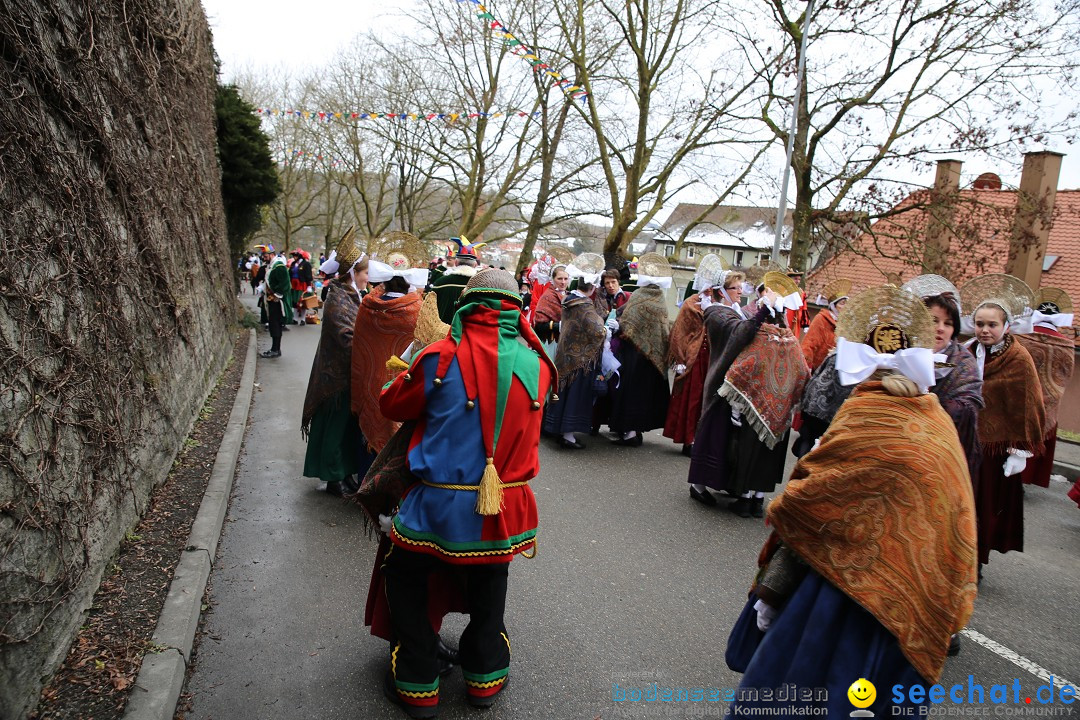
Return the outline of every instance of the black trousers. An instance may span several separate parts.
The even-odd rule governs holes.
[[[388,554],[383,566],[386,591],[393,629],[398,640],[393,659],[395,680],[399,688],[438,685],[438,664],[436,653],[437,635],[432,628],[427,615],[428,593],[428,574],[444,565],[442,561],[431,555],[405,550],[395,545]],[[459,657],[469,693],[485,694],[483,686],[490,686],[508,673],[510,656],[509,641],[504,622],[504,615],[509,563],[477,565],[459,565],[454,567],[463,572],[466,582],[466,596],[470,620],[460,639]]]
[[[278,300],[267,302],[267,306],[269,330],[272,341],[271,351],[280,352],[283,321],[283,302]]]

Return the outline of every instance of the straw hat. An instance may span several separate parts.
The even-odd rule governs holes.
[[[892,285],[884,285],[868,289],[851,297],[840,311],[835,335],[851,342],[869,344],[881,353],[893,353],[904,347],[933,348],[935,337],[935,327],[933,318],[920,297]]]
[[[799,288],[791,278],[783,272],[779,271],[770,271],[765,273],[762,282],[766,288],[774,291],[783,297],[799,292]]]
[[[1012,321],[1021,317],[1030,309],[1034,308],[1034,294],[1024,281],[1011,275],[1003,274],[987,274],[975,278],[966,283],[960,291],[962,307],[970,309],[972,316],[983,304],[990,304],[1000,307],[1006,312],[1007,320]]]
[[[370,241],[369,246],[374,257],[390,265],[396,270],[408,268],[427,267],[427,250],[422,241],[413,234],[402,231],[389,231]]]
[[[839,278],[828,283],[823,289],[821,294],[826,299],[828,303],[835,303],[841,299],[849,297],[852,286],[852,281],[845,278]]]
[[[557,264],[568,265],[574,261],[573,253],[567,248],[559,246],[547,248],[547,253],[555,259]]]
[[[650,277],[673,277],[673,271],[667,259],[658,253],[652,252],[644,254],[638,258],[637,265],[637,269],[638,275],[644,275]]]
[[[894,272],[890,272],[886,274],[886,283],[900,287],[903,284],[902,277],[899,273]]]
[[[1050,287],[1040,287],[1038,291],[1035,293],[1034,302],[1035,309],[1046,315],[1059,314],[1068,314],[1074,312],[1072,301],[1068,295],[1063,289]]]
[[[441,321],[439,316],[436,293],[430,292],[425,296],[418,315],[413,337],[417,345],[413,350],[418,350],[432,343],[445,338],[451,329],[447,323]]]
[[[604,271],[604,259],[602,255],[590,252],[584,252],[575,257],[571,264],[581,271],[591,274],[598,274]]]
[[[724,273],[732,267],[723,258],[715,254],[710,253],[702,257],[699,261],[695,275],[695,288],[702,289],[719,285],[723,282]]]
[[[924,300],[931,297],[946,295],[951,297],[958,304],[958,311],[962,313],[962,307],[960,303],[960,291],[947,279],[937,274],[924,274],[911,279],[902,285],[901,289],[911,293]]]
[[[355,244],[355,231],[354,226],[350,226],[340,240],[335,249],[336,259],[340,267],[348,269],[352,267],[360,258],[362,254],[361,249]]]

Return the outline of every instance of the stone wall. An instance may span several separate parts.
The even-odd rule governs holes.
[[[110,2],[0,0],[0,477],[0,718],[22,718],[31,710],[44,680],[62,659],[108,563],[126,532],[138,521],[155,486],[161,482],[228,357],[232,299],[216,149],[214,110],[215,71],[209,31],[199,0],[133,0]]]

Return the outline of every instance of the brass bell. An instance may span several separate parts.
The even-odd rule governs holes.
[[[441,378],[435,377],[432,382],[434,386],[441,386],[442,382]]]
[[[475,402],[471,400],[468,400],[466,404],[466,408],[470,410],[474,408],[475,406]]]
[[[533,401],[532,404],[532,409],[535,410],[539,410],[541,407],[541,403],[538,401]]]
[[[403,378],[405,382],[409,382],[413,379],[412,378],[411,374],[407,373],[406,373]]]
[[[552,394],[551,399],[554,402],[558,402],[559,400],[559,398],[557,394]]]

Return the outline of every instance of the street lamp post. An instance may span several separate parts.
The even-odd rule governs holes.
[[[783,221],[786,213],[787,195],[793,152],[794,137],[796,133],[798,116],[801,105],[801,96],[805,73],[806,53],[810,21],[815,0],[808,0],[802,31],[801,46],[797,72],[797,82],[794,99],[792,116],[786,146],[786,159],[776,220],[774,241],[771,258],[774,263],[779,263],[780,249],[783,231]]]

